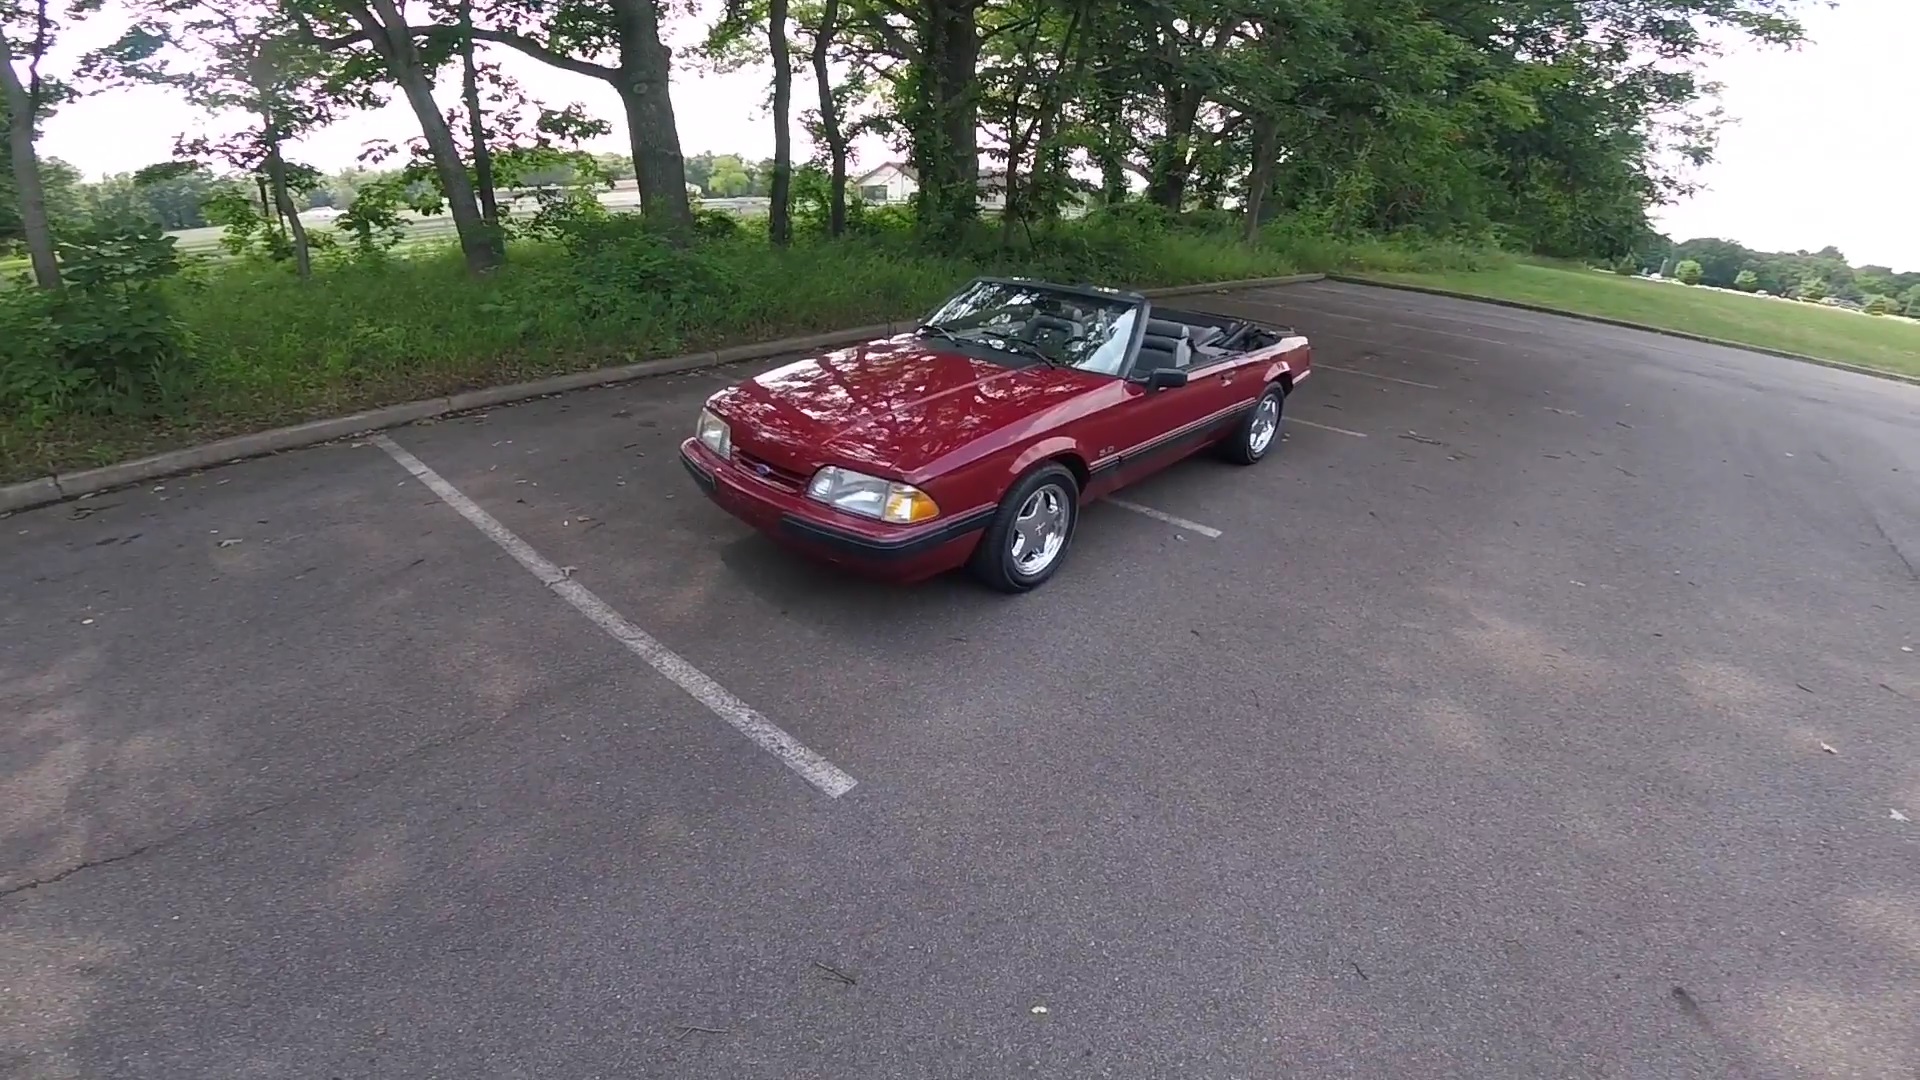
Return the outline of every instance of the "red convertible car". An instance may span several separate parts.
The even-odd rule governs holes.
[[[713,394],[681,449],[683,463],[699,486],[722,507],[790,547],[899,581],[918,580],[965,565],[990,586],[1015,592],[1032,589],[1056,573],[1072,540],[1082,505],[1209,446],[1242,465],[1260,461],[1279,445],[1286,397],[1310,371],[1310,344],[1293,331],[1236,317],[1160,309],[1139,293],[983,277],[962,288],[913,331],[789,364]]]

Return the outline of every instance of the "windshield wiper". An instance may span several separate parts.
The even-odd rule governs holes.
[[[979,332],[997,342],[1004,343],[1010,351],[1022,352],[1052,367],[1060,367],[1069,366],[1066,362],[1052,356],[1032,343],[1019,338],[983,330]]]
[[[915,329],[915,334],[930,334],[941,337],[955,344],[965,344],[965,341],[948,328],[939,324],[929,322],[918,325]]]

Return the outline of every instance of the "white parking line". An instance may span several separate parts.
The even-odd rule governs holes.
[[[543,556],[418,459],[384,435],[376,435],[370,440],[523,566],[551,590],[662,675],[828,796],[838,798],[857,784],[853,778],[738,699],[690,663],[626,620],[614,609]]]
[[[1330,425],[1290,417],[1287,421],[1290,424],[1297,424],[1334,432],[1355,437],[1366,438],[1367,434]]]
[[[1121,499],[1108,497],[1105,501],[1115,506],[1150,517],[1186,531],[1190,531],[1217,540],[1222,534],[1220,530],[1149,507]]]
[[[1322,369],[1336,372],[1352,374],[1415,387],[1436,390],[1442,389],[1439,386],[1355,369],[1344,368],[1321,362],[1315,362],[1314,369]]]

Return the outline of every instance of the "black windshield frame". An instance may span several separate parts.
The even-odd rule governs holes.
[[[999,286],[1056,294],[1064,298],[1132,309],[1132,323],[1128,330],[1118,365],[1113,373],[1062,362],[1055,365],[1088,374],[1123,380],[1133,368],[1151,313],[1151,303],[1142,293],[1081,285],[1077,286],[1017,277],[977,276],[950,294],[921,320],[921,325],[935,325],[941,313],[966,294],[983,286]],[[1020,352],[1000,348],[984,343],[964,342],[971,350],[990,355],[995,361],[1020,357],[1039,363]]]

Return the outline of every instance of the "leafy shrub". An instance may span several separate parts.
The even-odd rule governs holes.
[[[739,236],[742,231],[741,221],[735,215],[722,211],[701,209],[694,214],[694,230],[696,235],[706,239],[729,239]]]
[[[567,188],[563,189],[543,189],[535,194],[538,208],[534,214],[517,228],[517,232],[527,237],[565,241],[569,237],[609,227],[613,216],[591,192]]]
[[[61,243],[60,258],[67,287],[55,292],[24,288],[0,291],[0,406],[18,410],[37,423],[65,411],[143,412],[190,376],[186,335],[160,285],[181,269],[173,238],[163,234],[158,223],[109,223],[69,234]]]
[[[1698,285],[1702,279],[1703,271],[1701,264],[1693,260],[1683,260],[1674,269],[1674,277],[1685,285]]]
[[[849,234],[873,237],[902,237],[913,234],[918,227],[911,207],[907,205],[870,206],[856,200],[850,200],[847,209],[847,224]]]
[[[1154,231],[1165,231],[1174,224],[1174,216],[1162,206],[1145,200],[1126,200],[1100,206],[1091,211],[1084,220],[1086,226],[1096,228],[1105,225],[1118,225]]]
[[[347,210],[335,219],[333,227],[349,237],[353,253],[362,260],[375,260],[381,258],[405,238],[406,222],[401,213],[408,205],[405,183],[397,176],[367,182],[359,188]]]
[[[1243,215],[1235,211],[1219,208],[1190,210],[1180,215],[1176,222],[1182,228],[1201,233],[1238,234],[1244,230],[1245,220]]]
[[[663,312],[684,311],[732,288],[731,276],[724,264],[704,250],[675,248],[650,231],[638,216],[582,213],[554,222],[550,232],[568,254],[563,279],[557,283],[583,318],[620,322],[639,317],[646,321]]]

